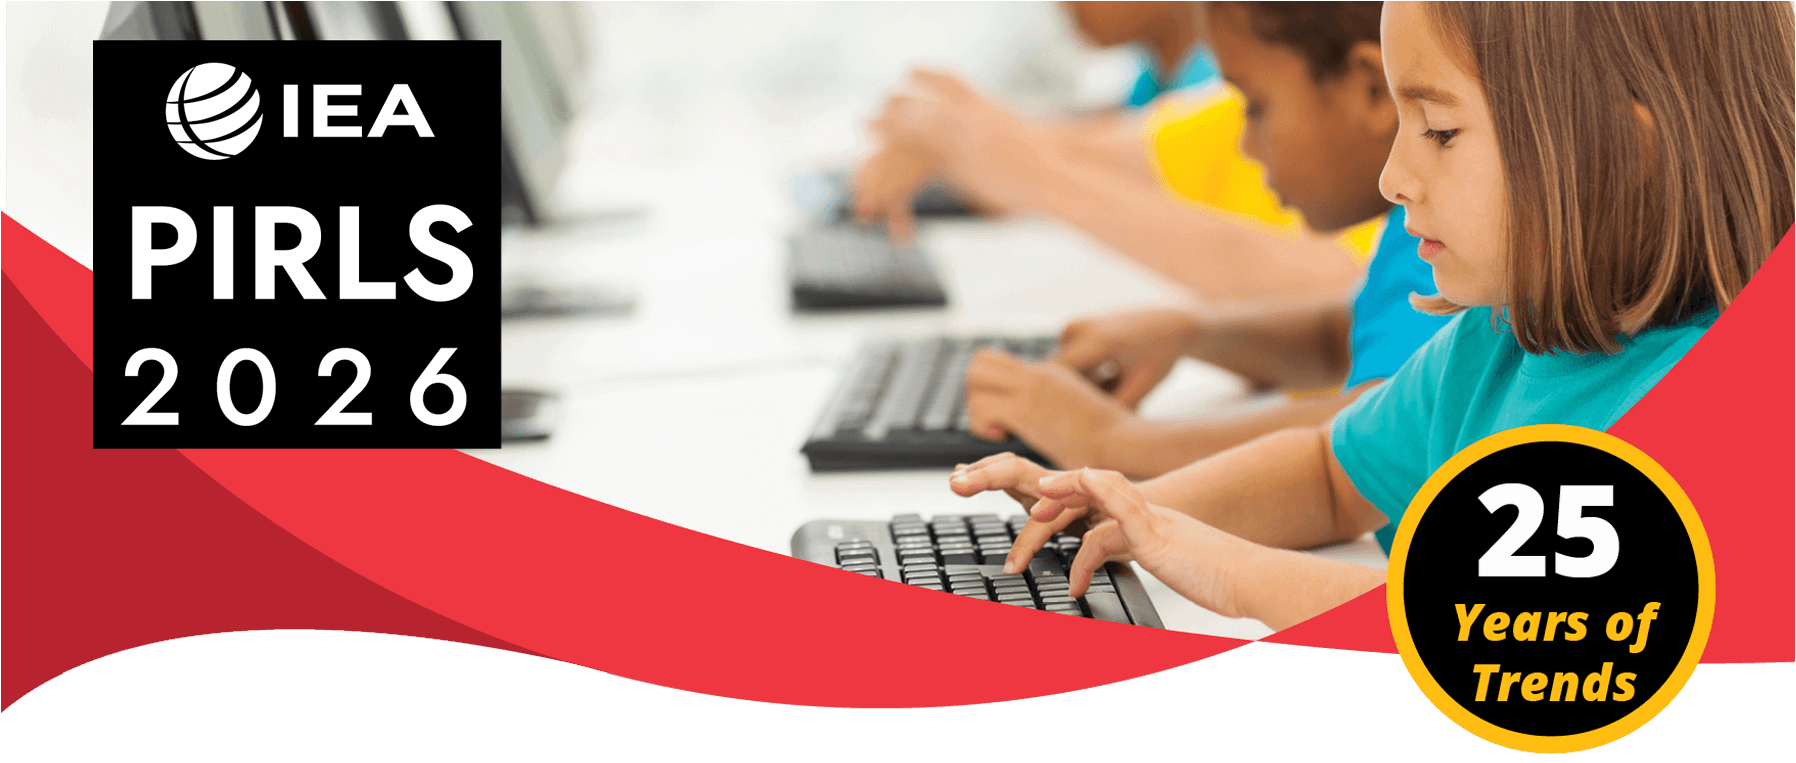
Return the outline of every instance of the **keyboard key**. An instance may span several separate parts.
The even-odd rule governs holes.
[[[1008,548],[998,550],[982,549],[979,553],[979,563],[991,565],[998,564],[1003,564],[1008,555]]]
[[[925,393],[934,373],[943,340],[938,337],[904,344],[899,351],[897,361],[877,410],[864,430],[864,436],[871,440],[882,440],[892,431],[906,431],[914,428]]]
[[[964,381],[967,368],[970,363],[971,343],[964,339],[953,339],[943,348],[944,362],[918,418],[917,429],[928,431],[946,431],[953,424],[964,403]]]
[[[857,549],[844,552],[838,553],[838,563],[845,565],[852,562],[861,561],[876,564],[878,563],[878,556],[876,551],[872,549]]]
[[[942,563],[947,564],[975,564],[980,563],[980,557],[976,552],[969,548],[953,550],[944,549],[942,553]]]
[[[1066,569],[1057,558],[1044,558],[1037,556],[1029,562],[1028,573],[1032,578],[1038,581],[1044,578],[1056,578],[1064,580],[1067,573]]]
[[[1085,604],[1089,608],[1092,618],[1111,622],[1126,623],[1132,623],[1120,598],[1116,593],[1092,593],[1085,596]]]
[[[924,522],[921,515],[913,513],[895,515],[891,520],[891,524],[920,523]]]

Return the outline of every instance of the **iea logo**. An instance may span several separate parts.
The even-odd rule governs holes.
[[[229,158],[242,152],[257,136],[263,117],[260,98],[249,77],[239,69],[228,64],[212,62],[193,67],[180,76],[169,93],[166,104],[166,121],[172,137],[187,152],[202,159],[217,160]]]

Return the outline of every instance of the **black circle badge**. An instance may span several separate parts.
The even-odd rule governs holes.
[[[1530,752],[1568,752],[1604,745],[1638,728],[1666,706],[1692,673],[1708,638],[1715,598],[1712,555],[1703,527],[1687,496],[1665,470],[1632,445],[1605,433],[1576,426],[1540,425],[1512,429],[1481,440],[1458,453],[1430,477],[1410,504],[1397,533],[1388,569],[1387,596],[1393,634],[1409,672],[1433,703],[1462,727],[1491,742]]]

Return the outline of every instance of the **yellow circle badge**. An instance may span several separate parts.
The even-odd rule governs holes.
[[[1567,752],[1592,748],[1615,740],[1644,724],[1668,704],[1692,673],[1709,635],[1715,597],[1712,552],[1695,508],[1670,475],[1642,451],[1607,433],[1567,425],[1536,425],[1493,434],[1459,452],[1432,475],[1409,504],[1394,541],[1387,579],[1388,609],[1396,642],[1411,676],[1434,704],[1462,727],[1491,742],[1530,752]]]

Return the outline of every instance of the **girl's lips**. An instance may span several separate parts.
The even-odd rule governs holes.
[[[1431,261],[1441,252],[1444,246],[1440,241],[1423,239],[1421,242],[1418,249],[1419,256],[1426,261]]]

